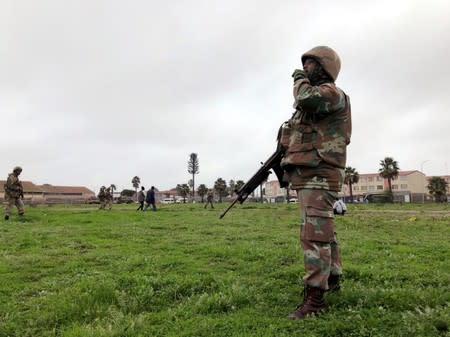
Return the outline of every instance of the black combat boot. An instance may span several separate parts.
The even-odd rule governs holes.
[[[4,218],[5,220],[9,220],[9,215],[5,215]]]
[[[305,294],[303,303],[298,306],[295,310],[288,315],[288,319],[305,319],[309,315],[313,314],[317,314],[323,311],[327,308],[323,298],[325,290],[320,288],[312,287],[307,286],[305,290]]]
[[[333,292],[337,292],[340,291],[340,281],[341,275],[338,275],[330,274],[328,280],[328,285],[329,289],[327,291]]]

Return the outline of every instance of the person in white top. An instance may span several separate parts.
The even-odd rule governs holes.
[[[347,208],[345,204],[341,199],[337,198],[333,206],[333,210],[335,215],[344,215],[347,210]]]

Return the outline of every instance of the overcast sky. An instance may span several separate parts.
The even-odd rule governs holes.
[[[152,185],[164,190],[189,181],[187,166],[190,152],[199,156],[200,172],[196,177],[196,185],[203,183],[211,187],[217,178],[246,180],[275,149],[277,129],[292,113],[292,71],[299,67],[301,54],[317,45],[328,45],[337,51],[343,63],[336,83],[351,97],[353,133],[346,163],[361,173],[377,173],[381,159],[389,155],[398,161],[401,170],[423,170],[426,175],[449,175],[450,155],[450,4],[448,0],[355,1],[209,0],[202,1],[32,0],[0,0],[0,101],[1,121],[0,144],[0,166],[4,180],[15,165],[23,166],[22,179],[42,184],[87,186],[97,192],[101,185],[115,184],[119,189],[132,188],[131,179],[137,175],[146,188]]]

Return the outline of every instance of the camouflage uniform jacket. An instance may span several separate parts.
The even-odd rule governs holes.
[[[98,197],[100,201],[104,201],[106,198],[106,193],[104,189],[100,189],[98,196]]]
[[[347,154],[346,148],[350,141],[352,127],[351,120],[350,98],[333,83],[325,83],[318,86],[311,86],[308,79],[300,79],[294,83],[295,112],[289,121],[282,125],[279,142],[285,153],[280,165],[287,170],[291,166],[317,167],[322,163],[338,168],[345,168]]]
[[[208,192],[207,196],[207,200],[208,202],[212,202],[213,200],[213,196],[212,192]]]
[[[110,190],[108,189],[106,189],[105,192],[105,200],[112,200],[112,194]]]
[[[281,167],[297,166],[316,167],[322,162],[338,168],[345,168],[346,162],[346,146],[350,143],[351,131],[351,110],[349,97],[333,83],[325,83],[318,86],[311,86],[308,79],[300,79],[294,83],[294,94],[296,111],[290,120],[282,126],[281,132],[280,143],[285,152]]]
[[[12,198],[19,198],[23,193],[23,187],[21,182],[17,176],[13,173],[10,173],[8,177],[6,182],[4,186],[5,192],[5,194]]]

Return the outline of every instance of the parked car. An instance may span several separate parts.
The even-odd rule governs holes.
[[[120,195],[118,199],[117,197],[117,202],[118,204],[125,203],[130,204],[128,203],[133,203],[133,201],[132,197],[128,196],[121,195],[121,197]]]
[[[368,203],[389,203],[392,201],[390,196],[388,194],[384,193],[371,193],[364,196],[363,202]]]
[[[296,198],[290,198],[289,201],[289,203],[298,203],[298,199]]]
[[[175,199],[171,197],[167,198],[162,199],[161,203],[162,202],[164,204],[170,204],[175,203]]]

